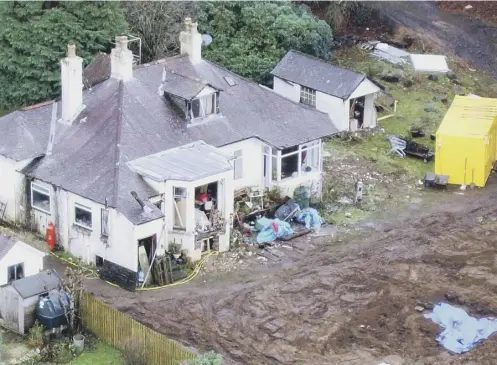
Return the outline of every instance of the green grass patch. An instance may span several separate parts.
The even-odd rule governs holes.
[[[76,365],[122,365],[123,363],[120,352],[118,350],[107,344],[102,342],[98,342],[96,348],[95,352],[84,352],[69,364]]]

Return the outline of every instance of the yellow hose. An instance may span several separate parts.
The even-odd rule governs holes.
[[[218,251],[211,251],[203,256],[196,264],[194,269],[192,273],[187,277],[183,279],[173,283],[161,286],[156,287],[142,288],[137,288],[136,291],[146,291],[157,290],[169,287],[175,286],[189,282],[195,278],[198,274],[203,266],[208,257],[218,255]],[[85,275],[85,278],[91,280],[98,279],[98,274],[93,270],[61,257],[52,252],[49,252],[52,256],[59,260],[67,263],[76,267],[78,267],[90,272],[90,274]],[[106,281],[104,281],[108,284],[115,287],[120,287],[119,285]]]

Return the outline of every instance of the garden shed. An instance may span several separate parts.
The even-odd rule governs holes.
[[[14,281],[7,285],[0,287],[0,314],[4,326],[14,331],[22,334],[27,332],[34,323],[36,318],[36,306],[40,297],[47,295],[50,290],[58,289],[60,282],[60,276],[54,271],[43,272]]]
[[[495,162],[497,154],[497,99],[483,98],[475,98],[467,96],[456,96],[444,118],[436,134],[435,167],[435,175],[449,175],[449,184],[469,185],[473,184],[478,187],[484,187]]]

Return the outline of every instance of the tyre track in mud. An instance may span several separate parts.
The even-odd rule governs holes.
[[[438,328],[431,326],[412,309],[418,301],[434,302],[451,293],[453,300],[475,313],[484,314],[497,313],[497,273],[494,268],[497,261],[496,227],[482,225],[480,220],[497,221],[497,212],[493,197],[497,187],[493,184],[484,190],[471,192],[472,197],[446,196],[453,201],[443,201],[428,211],[404,211],[392,222],[383,223],[383,231],[374,233],[348,245],[320,247],[304,255],[288,269],[265,272],[241,272],[244,283],[222,282],[216,285],[197,283],[179,290],[156,292],[152,295],[128,293],[116,303],[115,293],[97,293],[104,299],[141,322],[172,338],[201,350],[213,349],[223,354],[230,364],[334,364],[341,361],[345,364],[364,364],[368,354],[374,358],[395,354],[430,364],[440,362],[457,364],[475,360],[480,364],[490,363],[497,354],[496,340],[489,340],[494,346],[485,344],[465,355],[448,360],[436,345],[435,338]]]

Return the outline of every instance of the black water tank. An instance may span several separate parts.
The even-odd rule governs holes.
[[[49,292],[47,296],[40,298],[36,308],[36,319],[44,326],[48,329],[58,328],[62,325],[67,325],[67,319],[66,314],[69,310],[70,306],[70,296],[66,292],[54,290],[54,291]]]

